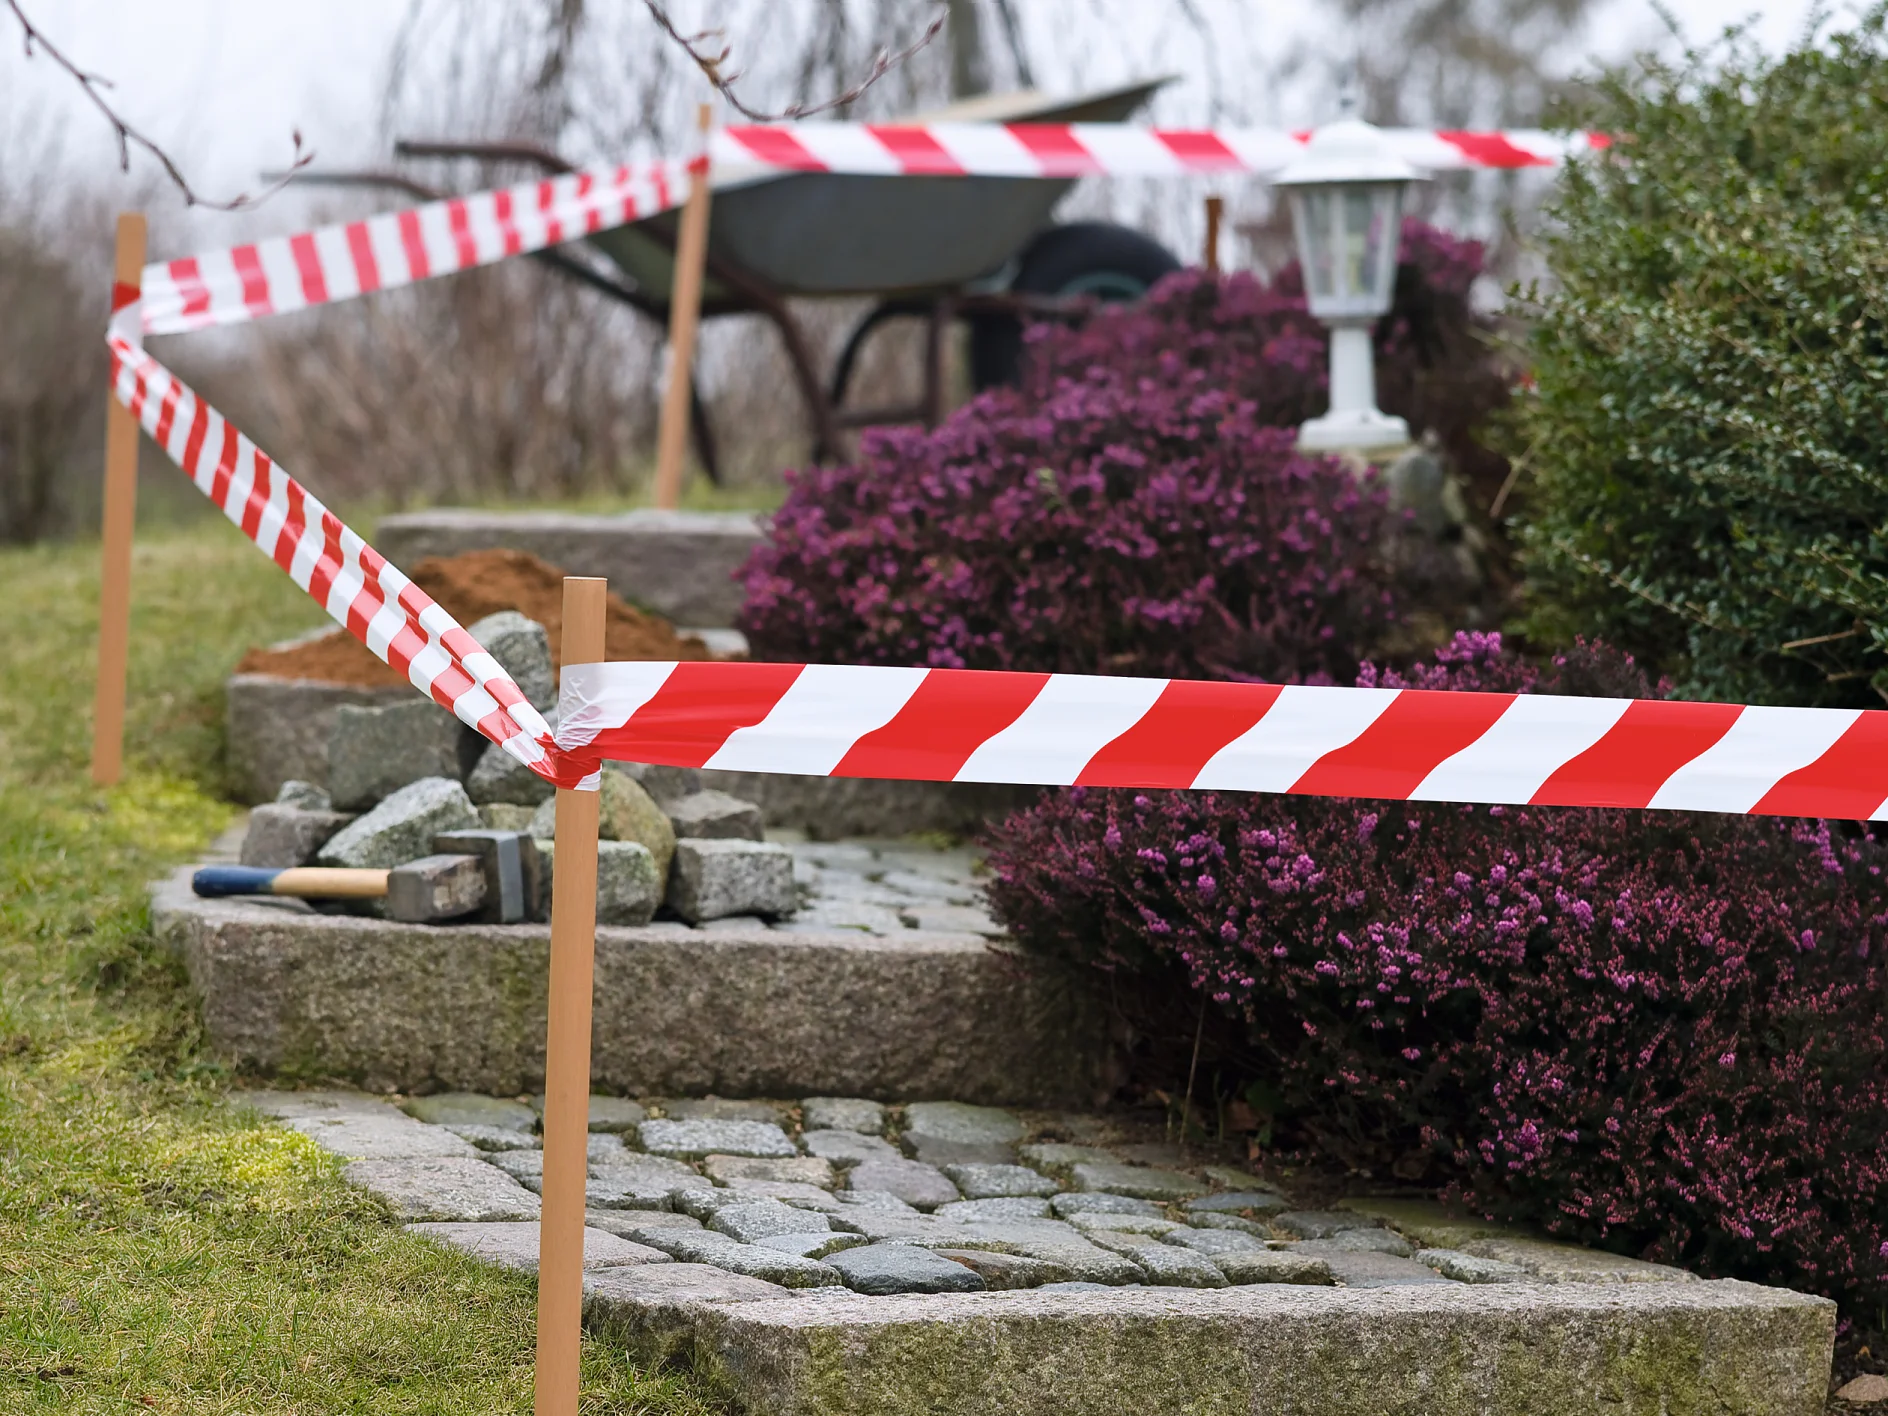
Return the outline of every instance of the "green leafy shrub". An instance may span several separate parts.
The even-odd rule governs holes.
[[[1516,413],[1530,481],[1523,483],[1531,630],[1552,643],[1599,634],[1676,678],[1681,692],[1734,700],[1879,706],[1888,689],[1888,202],[1888,29],[1879,3],[1851,29],[1772,61],[1738,38],[1671,68],[1652,62],[1603,82],[1590,125],[1628,137],[1565,174],[1545,249],[1556,287],[1530,303],[1536,393]]]

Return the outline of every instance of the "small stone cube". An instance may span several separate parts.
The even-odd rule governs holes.
[[[642,1147],[652,1154],[692,1158],[700,1158],[712,1154],[737,1156],[792,1157],[798,1153],[792,1142],[777,1125],[757,1121],[652,1119],[642,1122],[638,1129]]]
[[[434,836],[444,832],[479,828],[479,818],[459,781],[441,777],[430,777],[408,783],[335,834],[322,847],[316,858],[319,865],[359,868],[393,868],[429,853]]]
[[[942,1170],[956,1185],[967,1200],[978,1200],[1025,1196],[1044,1197],[1055,1194],[1059,1187],[1054,1181],[1026,1167],[1018,1165],[967,1162],[943,1165]]]
[[[252,809],[239,858],[242,865],[255,867],[284,868],[303,866],[312,862],[323,845],[355,817],[325,809],[316,810],[281,804],[267,804]]]
[[[329,743],[328,791],[337,810],[362,810],[421,779],[440,778],[462,781],[482,752],[486,741],[459,722],[451,713],[431,701],[416,698],[379,707],[344,704],[337,708]]]
[[[709,790],[696,792],[666,803],[665,809],[678,838],[763,840],[764,836],[762,814],[757,805],[722,792]]]
[[[776,917],[791,913],[794,907],[793,856],[784,845],[743,840],[703,840],[686,838],[677,840],[668,889],[668,905],[686,921],[697,924],[710,919],[749,914]]]
[[[483,617],[467,627],[467,632],[504,669],[532,705],[542,713],[549,713],[556,708],[557,682],[553,670],[548,633],[542,624],[515,610],[505,610]]]
[[[288,779],[282,783],[275,798],[275,804],[292,807],[308,811],[332,811],[332,799],[326,790],[312,783],[298,779]]]

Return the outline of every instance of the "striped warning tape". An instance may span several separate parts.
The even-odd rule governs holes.
[[[258,548],[268,555],[335,620],[416,687],[540,775],[573,787],[583,773],[553,747],[549,726],[500,665],[447,613],[170,371],[120,333],[110,335],[113,392],[154,441]]]
[[[663,162],[589,170],[431,203],[404,210],[147,266],[143,273],[142,329],[145,334],[177,333],[308,308],[504,260],[624,224],[678,205],[687,192],[687,163]]]
[[[581,757],[788,774],[974,782],[1274,792],[1421,801],[1647,808],[1864,819],[1888,818],[1888,712],[1467,692],[1272,685],[1056,674],[763,663],[604,663],[564,669],[557,743]]]
[[[178,333],[305,309],[525,255],[679,206],[686,193],[689,162],[658,162],[595,168],[150,265],[143,272],[142,330],[146,334]],[[1259,129],[1191,130],[1116,124],[978,124],[880,125],[810,122],[733,127],[715,133],[708,157],[720,179],[733,183],[776,172],[1029,177],[1272,174],[1301,152],[1309,134]],[[1549,167],[1608,144],[1603,136],[1523,130],[1481,133],[1389,128],[1385,136],[1408,161],[1428,169]]]
[[[717,132],[709,152],[719,171],[746,167],[885,175],[966,175],[1069,178],[1096,175],[1151,177],[1275,173],[1301,154],[1311,134],[1280,129],[1183,129],[1107,123],[1019,124],[940,122],[914,126],[807,121],[786,125],[733,126]],[[1572,157],[1610,146],[1606,135],[1520,130],[1497,132],[1383,129],[1384,140],[1405,160],[1426,170],[1555,167]]]

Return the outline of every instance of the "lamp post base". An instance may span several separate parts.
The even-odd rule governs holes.
[[[1300,450],[1316,452],[1379,449],[1408,445],[1411,441],[1408,426],[1404,419],[1370,408],[1333,412],[1301,424],[1297,446]]]

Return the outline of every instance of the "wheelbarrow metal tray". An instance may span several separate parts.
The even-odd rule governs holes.
[[[710,254],[758,278],[782,295],[819,296],[915,293],[953,289],[995,272],[1048,220],[1073,179],[998,177],[918,177],[823,173],[795,173],[717,181],[710,225]],[[1071,121],[1121,121],[1131,116],[1166,79],[1158,79],[1064,101],[1031,94],[995,96],[906,120]],[[590,238],[639,287],[662,300],[669,295],[676,213],[666,212]],[[706,304],[741,303],[737,294],[710,277],[703,292]]]

